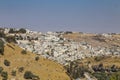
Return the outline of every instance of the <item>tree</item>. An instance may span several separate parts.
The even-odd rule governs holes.
[[[97,79],[98,80],[107,80],[108,76],[107,77],[106,73],[101,72],[99,73],[93,73],[93,77],[94,75]]]
[[[22,50],[21,53],[23,54],[27,54],[27,51],[26,50]]]
[[[14,29],[12,28],[10,28],[9,33],[15,33]]]
[[[31,71],[26,71],[24,75],[25,80],[26,79],[39,80],[40,78],[32,73]]]
[[[39,56],[35,57],[35,60],[38,61],[39,60]]]
[[[3,80],[7,80],[8,78],[8,73],[6,72],[2,72],[1,75],[2,78],[3,76]]]
[[[5,35],[4,32],[0,32],[0,37],[3,37],[4,39]]]
[[[10,61],[6,60],[4,60],[4,65],[6,66],[10,66]]]
[[[3,55],[4,55],[4,43],[0,38],[0,54]]]
[[[18,70],[19,72],[23,72],[24,71],[24,67],[20,67]]]
[[[2,73],[3,69],[3,67],[0,67],[0,73]]]
[[[24,75],[24,78],[27,79],[32,79],[32,77],[33,75],[31,71],[26,71]]]
[[[20,28],[18,32],[21,33],[26,33],[26,30],[23,28],[21,28],[21,30]]]
[[[15,36],[6,36],[5,39],[7,42],[12,43],[10,42],[16,43],[16,41]]]
[[[16,71],[12,70],[11,74],[12,76],[16,76]]]

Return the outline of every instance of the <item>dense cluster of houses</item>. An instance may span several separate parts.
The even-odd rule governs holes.
[[[26,30],[26,33],[22,34],[24,33],[14,34],[8,34],[10,35],[14,35],[16,39],[19,46],[24,49],[30,51],[34,53],[39,54],[45,57],[46,58],[54,60],[60,63],[65,65],[69,63],[71,61],[73,61],[79,59],[83,59],[87,57],[101,56],[106,55],[120,55],[120,48],[119,46],[115,48],[114,47],[112,48],[103,47],[97,46],[99,47],[93,47],[88,43],[84,41],[76,42],[72,40],[64,38],[63,35],[64,34],[66,33],[64,32],[49,32],[42,34],[44,33],[32,31],[28,30]],[[111,36],[107,34],[103,34],[104,36],[111,37]],[[8,31],[8,29],[6,29],[6,34]]]

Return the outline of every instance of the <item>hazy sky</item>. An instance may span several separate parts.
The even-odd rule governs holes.
[[[22,27],[44,32],[49,31],[71,31],[90,32],[120,32],[120,0],[0,0],[0,26],[5,27],[15,27],[19,28]]]

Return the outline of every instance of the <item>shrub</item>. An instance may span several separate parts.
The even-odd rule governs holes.
[[[26,71],[24,75],[24,78],[27,79],[32,79],[33,75],[31,71]]]
[[[39,80],[40,78],[39,77],[34,75],[31,71],[26,71],[24,75],[25,80],[26,79]]]
[[[6,60],[4,60],[4,65],[6,66],[10,66],[10,61]]]
[[[12,76],[16,76],[16,71],[13,70],[11,73]]]
[[[12,28],[10,28],[9,33],[15,33],[15,30]]]
[[[24,71],[24,67],[20,67],[18,70],[19,72],[23,72]]]
[[[107,73],[93,73],[93,77],[94,76],[99,80],[107,80],[108,75],[107,77],[106,74]]]
[[[35,57],[35,60],[38,61],[39,60],[39,56]]]
[[[84,78],[85,76],[84,77],[84,72],[89,72],[87,66],[83,65],[83,63],[79,63],[81,64],[79,66],[78,63],[74,61],[75,62],[70,62],[70,65],[66,66],[68,75],[69,75],[73,78],[75,79],[80,78]]]
[[[5,37],[5,36],[4,32],[0,32],[0,37]]]
[[[65,34],[72,34],[74,32],[70,31],[66,31]]]
[[[26,33],[26,30],[23,28],[21,28],[21,30],[20,28],[18,32],[21,33]]]
[[[5,38],[8,43],[14,42],[12,43],[17,43],[15,37],[16,36],[6,36]]]
[[[4,43],[1,39],[0,41],[0,54],[3,55],[4,55]]]
[[[8,73],[6,72],[2,72],[1,75],[2,78],[3,76],[3,80],[7,80],[8,78]]]
[[[0,67],[0,73],[2,73],[3,69],[3,67]]]
[[[23,54],[27,54],[27,51],[26,50],[22,50],[21,53]]]

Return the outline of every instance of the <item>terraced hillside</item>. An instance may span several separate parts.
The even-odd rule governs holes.
[[[6,44],[5,46],[4,55],[0,55],[0,67],[4,68],[3,69],[1,73],[2,75],[2,72],[7,72],[8,76],[8,79],[11,80],[25,80],[24,77],[25,72],[28,71],[32,71],[30,72],[41,79],[39,80],[70,80],[69,76],[66,74],[66,70],[62,67],[63,66],[55,62],[44,58],[38,55],[28,52],[25,54],[20,53],[22,52],[22,49],[17,46],[13,44]],[[10,62],[8,66],[7,64],[6,66],[5,61],[6,59],[9,63]],[[2,80],[2,78],[0,75],[0,80]]]

